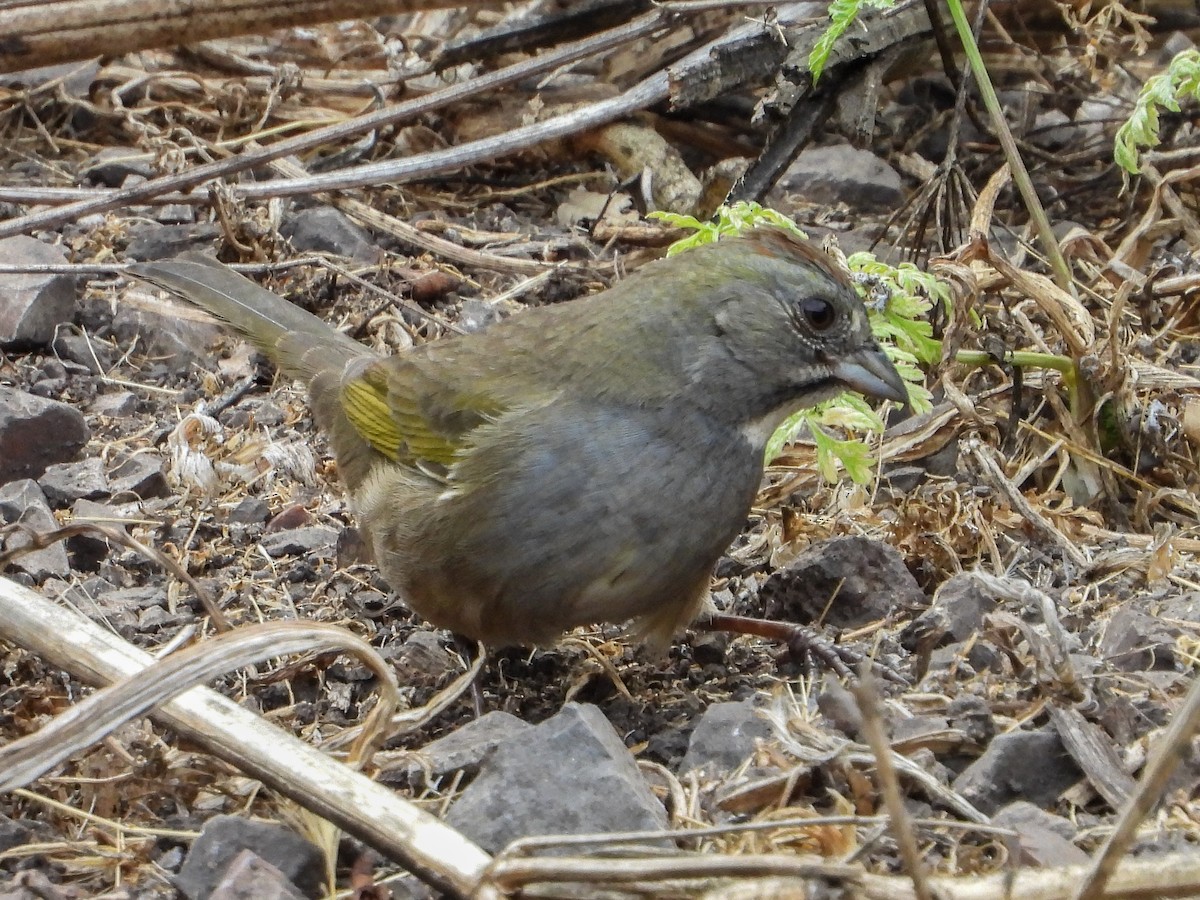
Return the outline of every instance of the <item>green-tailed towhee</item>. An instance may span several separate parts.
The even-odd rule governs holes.
[[[824,253],[778,229],[760,229],[648,264],[603,293],[566,303],[524,311],[480,333],[448,337],[386,359],[221,264],[201,258],[131,265],[128,272],[192,301],[242,333],[289,375],[306,381],[316,421],[329,435],[340,471],[384,577],[414,610],[434,624],[495,646],[547,643],[579,624],[631,621],[637,634],[660,646],[705,610],[712,566],[743,526],[763,475],[765,443],[787,415],[847,389],[901,402],[907,397],[902,381],[871,335],[865,310],[849,279]]]

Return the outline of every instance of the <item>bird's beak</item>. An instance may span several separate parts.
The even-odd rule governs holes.
[[[907,388],[889,358],[877,345],[871,344],[833,362],[831,367],[833,376],[849,388],[870,397],[895,401],[907,405],[908,397]]]

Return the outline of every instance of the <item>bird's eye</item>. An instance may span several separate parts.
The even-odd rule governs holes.
[[[833,326],[837,319],[837,315],[834,305],[827,300],[819,297],[809,297],[800,301],[799,309],[805,321],[814,331],[823,332]]]

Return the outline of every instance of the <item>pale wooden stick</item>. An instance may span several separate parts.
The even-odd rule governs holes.
[[[484,851],[436,818],[210,689],[194,687],[153,712],[151,716],[302,806],[322,816],[404,866],[426,882],[457,897],[466,897],[475,889],[491,859]],[[5,578],[0,578],[0,637],[31,652],[88,683],[102,685],[136,675],[154,658],[81,616]]]

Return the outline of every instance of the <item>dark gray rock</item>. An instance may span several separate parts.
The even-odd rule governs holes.
[[[84,169],[82,175],[89,183],[112,188],[118,188],[132,175],[145,179],[154,175],[153,155],[131,147],[108,146],[98,151]]]
[[[39,87],[55,82],[55,91],[60,91],[67,96],[82,100],[87,97],[100,69],[100,57],[89,60],[73,61],[0,74],[0,85],[10,86]]]
[[[402,683],[407,683],[415,679],[426,681],[435,681],[455,669],[457,665],[442,643],[442,638],[438,632],[419,630],[410,635],[389,658],[393,664]],[[360,592],[353,605],[360,608],[387,602],[387,597],[377,598],[371,597],[368,592]]]
[[[50,343],[58,326],[70,321],[74,312],[76,280],[72,275],[31,273],[26,274],[0,273],[0,347],[44,346]],[[63,265],[68,261],[63,249],[27,236],[21,235],[0,240],[0,265]]]
[[[139,509],[126,505],[117,505],[97,502],[87,499],[79,499],[71,506],[71,524],[91,524],[119,530],[123,529],[126,523],[139,518]],[[87,531],[68,538],[66,544],[69,553],[72,569],[79,571],[96,572],[111,550],[107,537],[95,531]]]
[[[211,348],[222,335],[222,329],[215,321],[184,303],[164,299],[165,295],[147,289],[127,291],[112,320],[113,333],[122,348],[134,347],[139,355],[159,363],[170,373],[178,374],[186,371],[199,360],[209,361]]]
[[[1004,806],[1015,801],[1024,800],[1043,808],[1053,806],[1062,792],[1082,778],[1082,772],[1068,754],[1055,732],[1041,731],[1037,732],[1016,732],[1000,735],[993,740],[983,755],[964,770],[954,781],[953,788],[983,813],[991,815]]]
[[[261,546],[272,557],[288,555],[314,555],[332,558],[338,535],[337,530],[323,526],[312,525],[283,530],[265,535],[261,541]]]
[[[813,622],[824,616],[824,622],[837,627],[852,628],[885,618],[895,611],[925,606],[926,598],[898,552],[886,543],[856,536],[829,539],[811,547],[769,578],[760,591],[765,616],[770,619],[799,623]]]
[[[218,227],[210,223],[170,225],[163,225],[155,223],[146,223],[135,231],[126,249],[125,255],[129,260],[142,261],[163,259],[175,256],[187,250],[208,248],[220,233]]]
[[[108,474],[110,494],[117,501],[142,500],[169,495],[169,489],[165,476],[163,459],[155,453],[147,451],[129,455],[119,461]]]
[[[58,357],[81,366],[92,374],[103,374],[113,366],[113,356],[110,346],[103,341],[91,339],[72,331],[60,329],[52,341],[52,348]]]
[[[0,385],[0,484],[18,478],[35,478],[41,475],[49,465],[73,459],[89,439],[89,432],[82,414],[71,406]]]
[[[278,869],[286,879],[296,886],[302,895],[315,898],[323,895],[324,859],[318,848],[289,829],[275,824],[249,820],[234,816],[222,815],[209,820],[191,847],[175,881],[180,892],[190,900],[203,900],[212,896],[234,861],[246,849]]]
[[[237,506],[228,512],[227,518],[232,523],[244,525],[259,524],[265,523],[270,515],[270,506],[259,497],[247,496],[240,501]]]
[[[382,253],[371,240],[368,233],[339,210],[327,205],[300,210],[286,220],[281,227],[281,233],[289,239],[294,249],[301,252],[323,252],[367,262],[375,262]]]
[[[992,825],[1015,830],[1017,834],[1021,857],[1019,863],[1051,868],[1086,864],[1090,857],[1072,842],[1077,830],[1069,820],[1045,811],[1028,802],[1019,801],[1006,806],[992,817]]]
[[[956,641],[964,641],[974,636],[983,626],[985,616],[996,609],[998,597],[986,588],[984,584],[969,573],[958,573],[947,580],[938,588],[934,596],[933,607],[941,611],[949,638]]]
[[[155,221],[167,225],[191,224],[196,222],[196,215],[195,208],[188,204],[180,203],[178,204],[165,204],[157,207],[152,211]]]
[[[857,149],[845,143],[821,147],[810,147],[801,152],[779,181],[781,190],[798,195],[807,202],[821,204],[845,203],[857,209],[889,209],[904,203],[905,195],[900,175],[882,159],[869,151]]]
[[[442,778],[459,771],[468,776],[474,776],[488,757],[504,742],[524,735],[535,727],[506,712],[495,710],[467,723],[453,732],[428,744],[419,750],[406,754],[404,759],[381,770],[379,778],[385,783],[435,787]]]
[[[130,391],[119,391],[114,393],[106,393],[95,398],[90,405],[89,410],[93,415],[116,419],[129,418],[136,413],[138,405],[138,398]]]
[[[708,707],[692,732],[687,751],[680,765],[680,772],[685,773],[695,769],[702,769],[714,773],[731,772],[743,763],[755,750],[758,742],[771,739],[774,733],[769,723],[759,714],[753,700],[716,703]]]
[[[668,823],[666,813],[643,779],[634,758],[597,707],[569,703],[553,718],[500,744],[474,780],[451,808],[446,821],[489,851],[497,851],[518,838],[536,835],[580,834],[665,829]]]
[[[304,900],[304,895],[283,874],[278,868],[266,862],[250,850],[244,850],[234,858],[209,896],[209,900]]]
[[[0,523],[9,524],[19,523],[34,534],[49,533],[58,528],[59,524],[52,513],[44,495],[36,483],[27,478],[0,486]],[[47,547],[29,552],[15,558],[11,565],[38,581],[50,577],[64,578],[71,573],[66,550],[60,541]],[[9,551],[30,545],[34,539],[30,534],[17,529],[4,540],[2,549]]]
[[[1118,609],[1106,624],[1099,646],[1099,655],[1114,669],[1129,672],[1141,672],[1156,669],[1172,670],[1175,666],[1177,641],[1181,633],[1179,628],[1131,607],[1126,606]]]
[[[69,506],[79,499],[93,500],[109,496],[109,483],[104,471],[103,461],[98,456],[74,462],[62,463],[48,466],[38,480],[48,502],[57,509]]]

